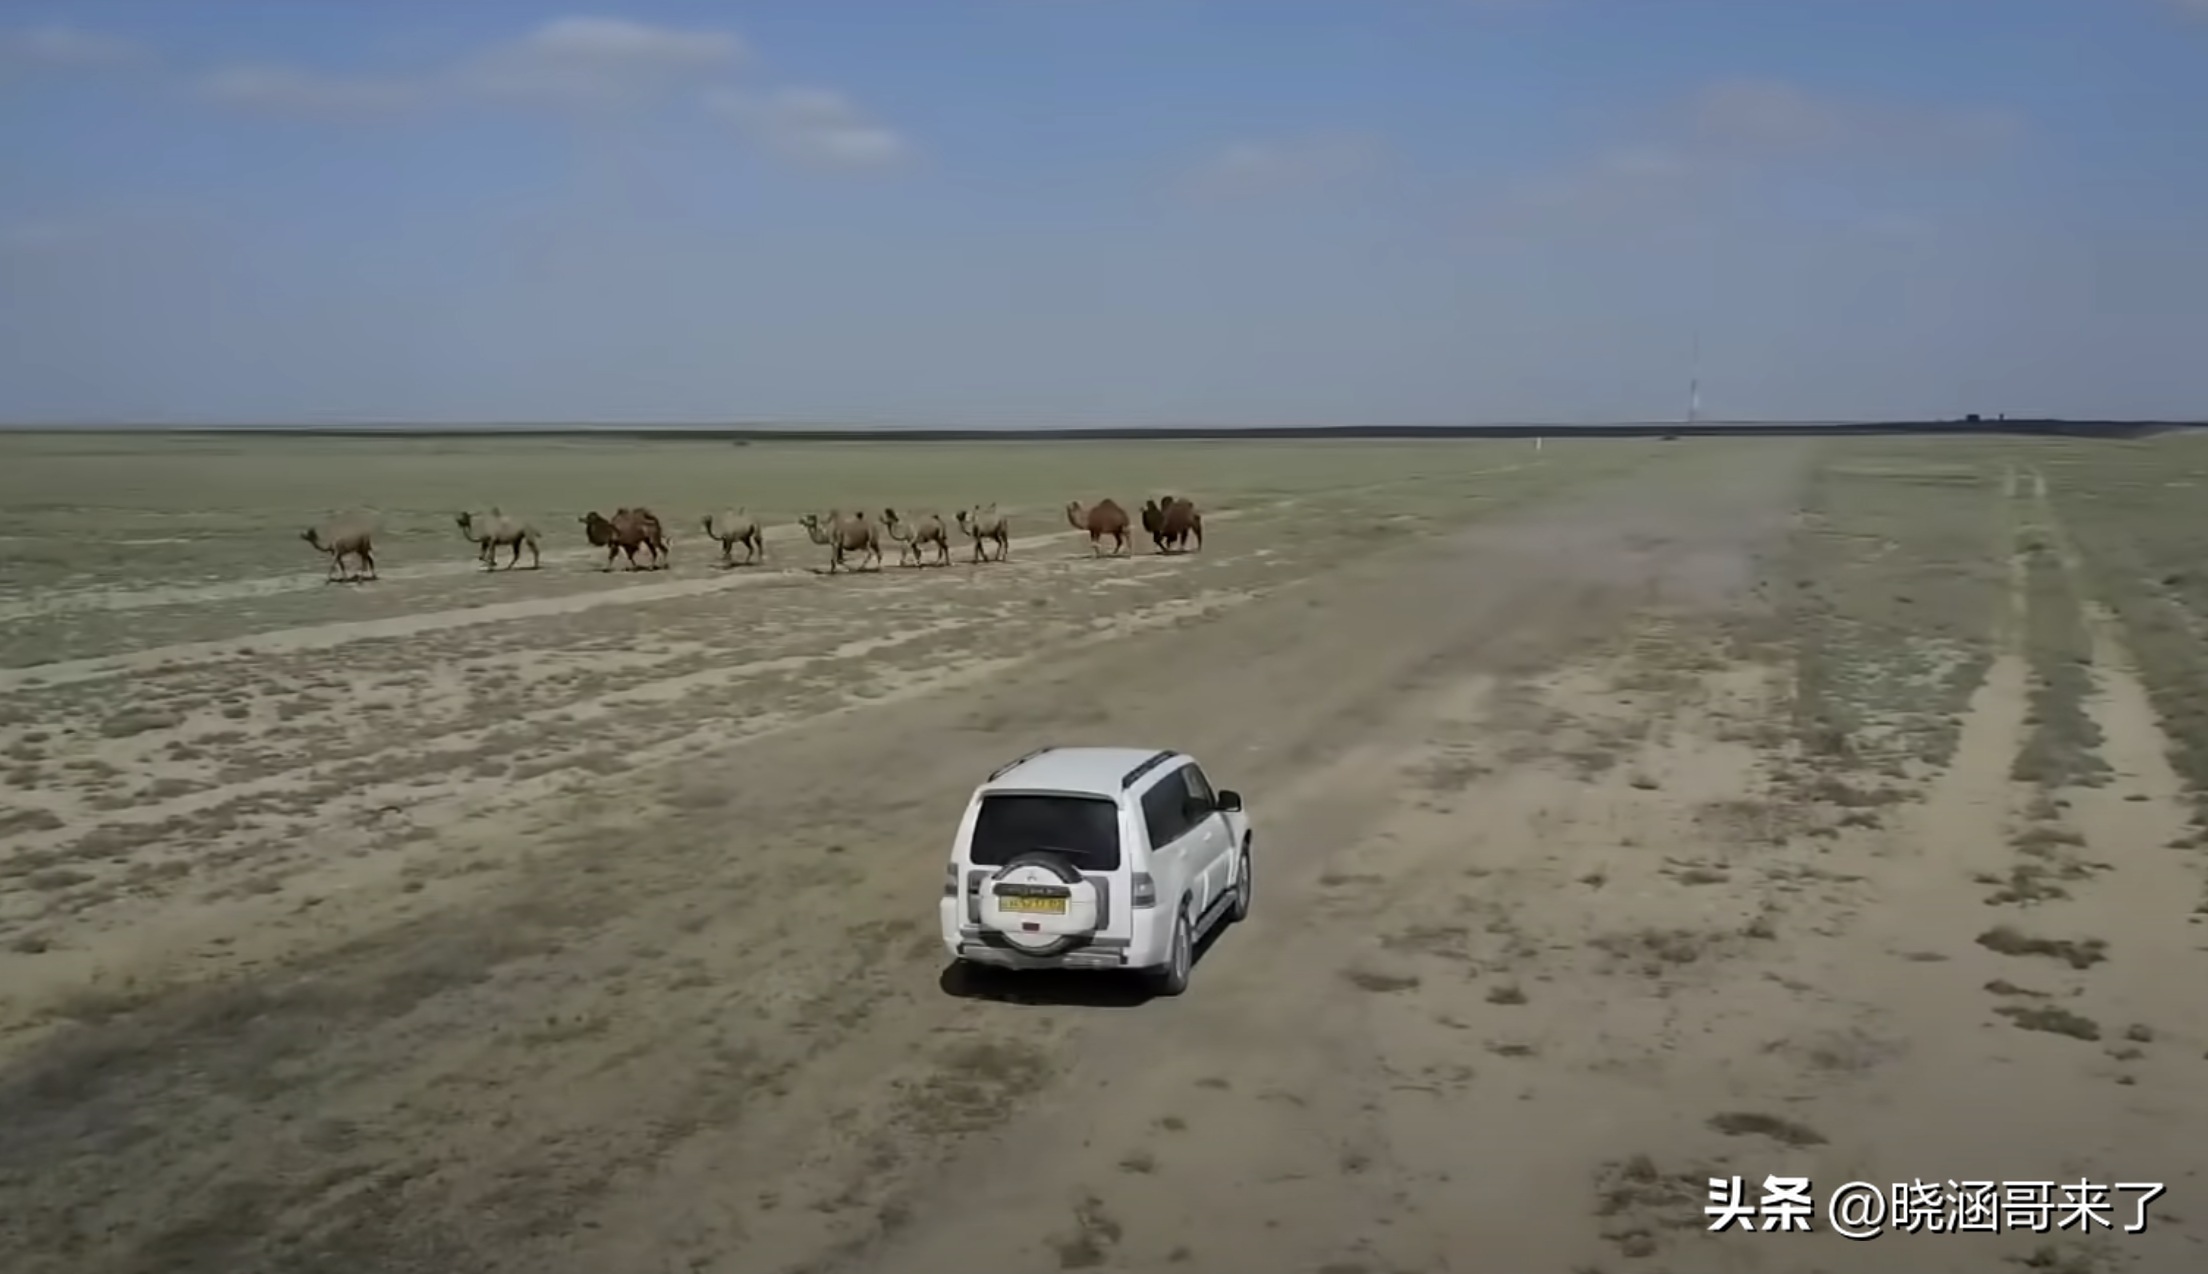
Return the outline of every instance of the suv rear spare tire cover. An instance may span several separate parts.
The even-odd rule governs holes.
[[[983,927],[998,933],[1015,948],[1032,955],[1052,956],[1088,940],[1098,927],[1098,892],[1065,855],[1037,850],[1014,857],[981,885],[980,920]]]

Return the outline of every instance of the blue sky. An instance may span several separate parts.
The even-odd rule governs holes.
[[[0,18],[0,419],[20,421],[640,420],[1010,424],[1556,421],[1676,417],[1700,331],[1705,414],[1731,419],[1993,414],[2208,416],[2208,0],[832,0],[570,6],[275,0],[10,0]]]

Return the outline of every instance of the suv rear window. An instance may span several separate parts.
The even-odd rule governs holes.
[[[1068,795],[1000,794],[983,797],[978,810],[970,848],[972,862],[982,866],[1001,866],[1022,854],[1042,849],[1067,854],[1080,871],[1109,872],[1121,866],[1121,853],[1117,804],[1109,799]]]

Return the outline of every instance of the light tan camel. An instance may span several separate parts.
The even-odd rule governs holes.
[[[743,565],[751,565],[755,560],[763,559],[765,551],[763,532],[757,520],[741,508],[706,515],[701,522],[705,535],[721,544],[723,566],[733,566],[733,545],[742,544],[747,549]]]
[[[862,552],[861,566],[870,559],[877,570],[881,564],[880,529],[863,510],[847,517],[839,510],[831,510],[824,520],[816,514],[805,514],[798,521],[813,543],[831,547],[829,574],[833,574],[841,567],[850,552]]]
[[[532,558],[532,570],[540,567],[539,532],[528,520],[507,517],[497,506],[493,506],[486,519],[478,521],[470,511],[455,514],[455,520],[465,539],[479,547],[479,559],[487,569],[495,568],[496,548],[509,546],[512,554],[505,569],[512,569],[518,562],[523,546],[527,547]]]
[[[937,565],[948,565],[950,558],[947,530],[940,516],[933,512],[922,512],[909,521],[900,517],[895,509],[884,508],[882,522],[891,538],[900,543],[900,561],[917,567],[925,564],[922,559],[922,548],[932,544],[937,550]]]
[[[310,528],[301,533],[301,539],[317,550],[331,557],[326,578],[329,582],[350,582],[377,579],[372,542],[372,531],[362,528]],[[359,574],[346,575],[342,570],[344,559],[350,555],[359,563]]]
[[[622,507],[610,519],[592,510],[579,518],[591,546],[607,548],[607,558],[602,570],[611,572],[615,559],[625,553],[630,570],[638,569],[636,554],[639,548],[647,550],[647,563],[644,569],[660,569],[662,565],[657,522],[642,511]]]
[[[988,561],[984,545],[992,542],[997,545],[996,561],[1003,562],[1008,555],[1009,545],[1008,521],[994,502],[959,511],[956,517],[958,527],[973,540],[973,561],[978,564]]]
[[[1100,556],[1102,552],[1101,540],[1109,536],[1114,542],[1113,555],[1124,555],[1127,549],[1129,521],[1128,514],[1114,501],[1107,498],[1085,509],[1077,500],[1066,505],[1066,517],[1070,525],[1087,533],[1092,544],[1092,556]]]
[[[1202,549],[1203,533],[1201,515],[1191,500],[1168,495],[1146,501],[1141,514],[1143,528],[1152,538],[1159,553],[1186,551],[1191,535],[1196,549]]]

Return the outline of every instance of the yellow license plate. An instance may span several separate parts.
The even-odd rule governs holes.
[[[1061,915],[1066,914],[1068,899],[1061,897],[1031,897],[1010,896],[998,898],[999,908],[1006,912]]]

